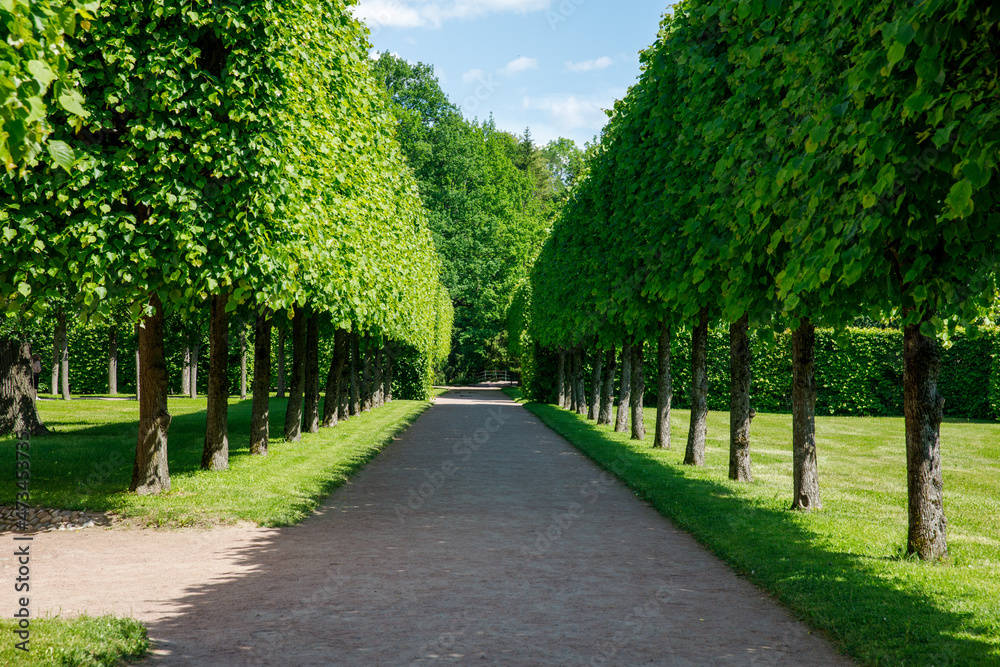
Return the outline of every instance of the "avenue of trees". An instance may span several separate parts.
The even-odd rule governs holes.
[[[9,147],[8,174],[2,179],[0,301],[8,317],[0,350],[0,431],[42,433],[30,390],[30,362],[21,329],[34,318],[56,314],[95,321],[124,316],[137,323],[139,432],[131,491],[154,494],[170,488],[166,452],[169,421],[164,322],[206,319],[209,342],[208,404],[203,469],[218,470],[228,467],[227,421],[229,322],[234,316],[253,323],[254,403],[251,452],[267,453],[272,330],[277,323],[292,350],[284,437],[289,440],[389,399],[395,359],[407,357],[422,387],[429,387],[432,368],[448,355],[452,307],[416,183],[397,142],[394,112],[373,75],[365,29],[350,13],[344,0],[219,2],[207,11],[195,4],[155,5],[127,0],[103,5],[71,41],[74,87],[54,91],[59,104],[48,104],[44,133],[31,148]],[[41,142],[70,149],[72,158],[14,162],[14,156],[41,155]],[[329,368],[319,369],[319,348],[323,338],[331,350]],[[320,386],[326,387],[326,405],[319,407]],[[74,33],[66,17],[61,30]]]
[[[881,0],[811,1],[788,6],[771,0],[687,0],[664,18],[657,43],[642,55],[642,76],[615,108],[584,178],[576,187],[510,311],[511,332],[529,331],[515,343],[521,353],[557,350],[558,402],[609,425],[617,402],[616,429],[625,431],[631,411],[633,437],[642,439],[643,360],[655,357],[658,401],[654,446],[670,448],[671,337],[691,335],[691,422],[684,463],[703,465],[707,408],[706,341],[713,322],[729,326],[731,479],[751,481],[750,329],[762,338],[791,330],[794,508],[821,508],[815,446],[815,327],[848,327],[858,316],[897,321],[901,327],[909,509],[907,552],[932,561],[947,554],[941,467],[940,337],[961,328],[974,337],[995,300],[1000,216],[996,198],[1000,97],[995,79],[1000,63],[1000,7],[985,0],[899,4]]]

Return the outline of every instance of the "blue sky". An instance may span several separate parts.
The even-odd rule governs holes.
[[[602,112],[623,96],[639,74],[638,52],[654,42],[667,0],[361,0],[356,12],[368,24],[375,50],[390,51],[410,61],[432,64],[444,90],[469,118],[487,118],[492,114],[499,128],[520,134],[528,126],[536,143],[543,144],[562,135],[581,145],[597,136],[607,117]]]

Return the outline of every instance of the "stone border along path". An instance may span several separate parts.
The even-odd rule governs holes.
[[[264,529],[250,526],[164,531],[129,529],[39,533],[31,546],[33,612],[131,614],[147,625],[155,647],[144,665],[208,666],[279,665],[398,665],[444,663],[495,665],[851,665],[827,641],[812,633],[765,594],[731,572],[725,565],[498,390],[453,389],[306,522],[292,528]],[[2,555],[3,581],[13,581],[13,558]],[[0,596],[0,613],[10,617],[14,595]]]

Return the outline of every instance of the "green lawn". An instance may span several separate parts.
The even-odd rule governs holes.
[[[142,524],[170,527],[252,521],[264,526],[282,526],[299,522],[429,406],[429,402],[397,401],[316,434],[305,434],[300,443],[284,443],[280,438],[286,401],[271,398],[271,433],[280,437],[271,441],[268,457],[250,457],[248,448],[251,401],[231,401],[229,415],[230,469],[216,474],[199,470],[205,423],[205,399],[170,398],[169,406],[173,419],[169,433],[168,455],[173,489],[164,495],[139,497],[125,492],[131,478],[137,432],[137,404],[133,401],[39,401],[39,414],[54,434],[31,440],[31,504],[56,508],[113,511]],[[14,621],[0,619],[0,665],[112,666],[144,655],[148,647],[145,630],[134,618],[55,618],[31,620],[31,652],[27,654],[14,648]],[[0,470],[14,470],[14,450],[11,439],[0,440]],[[13,504],[14,491],[12,474],[0,478],[0,504]]]
[[[950,555],[948,562],[931,565],[902,557],[907,525],[904,426],[902,418],[817,418],[817,441],[823,510],[807,514],[790,511],[792,489],[791,416],[758,413],[752,427],[753,484],[738,484],[728,480],[728,413],[710,413],[705,468],[682,466],[689,412],[675,409],[671,418],[672,449],[660,452],[651,448],[655,409],[645,410],[647,441],[641,444],[552,405],[529,403],[526,407],[600,465],[609,470],[754,583],[770,591],[799,617],[824,632],[848,654],[862,663],[880,665],[1000,665],[1000,425],[985,423],[945,423],[942,427],[945,497]]]

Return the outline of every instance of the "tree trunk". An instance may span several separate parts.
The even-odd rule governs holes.
[[[378,344],[374,352],[373,379],[374,383],[373,398],[373,406],[376,408],[383,406],[383,366],[384,360],[383,351],[384,345]]]
[[[362,386],[361,390],[362,400],[362,410],[367,412],[371,410],[372,406],[372,391],[373,387],[372,380],[372,343],[370,334],[365,334],[365,348],[363,365]]]
[[[351,334],[351,345],[350,372],[349,382],[350,384],[350,400],[349,411],[352,416],[359,414],[361,411],[361,389],[359,377],[360,355],[360,336],[356,328]]]
[[[633,358],[631,338],[626,338],[622,348],[621,359],[621,372],[617,411],[614,431],[623,433],[628,430],[628,412],[630,408],[632,363]]]
[[[198,394],[198,369],[200,350],[200,342],[196,341],[192,347],[191,356],[190,382],[189,397],[193,399],[197,398]]]
[[[60,345],[60,368],[61,396],[63,400],[71,400],[69,376],[68,334],[65,315],[62,311],[59,315]]]
[[[286,326],[282,326],[278,332],[278,349],[276,363],[276,370],[277,374],[276,383],[276,398],[284,398],[286,393],[285,380],[285,354],[286,346],[285,342],[286,336]]]
[[[286,410],[284,429],[285,440],[289,442],[301,441],[303,406],[303,398],[305,387],[305,376],[307,333],[307,320],[304,307],[299,307],[295,309],[292,324],[292,364],[288,402]]]
[[[568,403],[565,390],[566,366],[566,352],[563,347],[559,347],[557,357],[557,376],[556,380],[557,386],[557,405],[561,408],[566,408]]]
[[[588,406],[587,419],[597,421],[601,405],[600,399],[601,395],[603,364],[604,353],[600,348],[595,346],[592,358],[591,400]]]
[[[585,387],[584,360],[583,345],[578,345],[574,350],[574,379],[575,391],[577,399],[576,413],[580,415],[586,416],[588,411],[587,398]]]
[[[384,398],[387,403],[393,401],[392,386],[394,370],[394,354],[393,343],[390,341],[386,343],[385,350],[384,389]]]
[[[644,351],[645,341],[639,340],[632,348],[633,359],[631,373],[631,379],[632,383],[630,401],[632,419],[631,440],[643,440],[645,435],[644,416],[643,409],[645,384],[644,379]]]
[[[26,433],[32,435],[43,435],[49,432],[37,415],[30,344],[9,338],[0,338],[0,436],[11,435],[22,438]]]
[[[804,510],[818,509],[822,507],[819,492],[815,437],[815,408],[816,394],[814,360],[815,342],[815,327],[809,320],[805,319],[793,333],[792,345],[793,377],[793,476],[794,496],[792,508]]]
[[[304,399],[304,422],[303,429],[309,433],[317,433],[319,429],[319,389],[320,385],[319,356],[319,316],[316,312],[308,318],[307,327],[306,358]]]
[[[229,390],[228,378],[229,338],[228,314],[225,310],[229,295],[213,295],[210,299],[209,349],[210,359],[208,382],[206,427],[201,465],[201,469],[219,471],[228,469],[229,456],[228,443],[228,427],[227,423]]]
[[[341,390],[343,373],[349,351],[348,345],[349,333],[343,329],[336,329],[334,337],[334,347],[326,383],[322,425],[326,427],[337,427],[341,402]]]
[[[671,326],[665,318],[661,324],[657,353],[658,391],[656,426],[653,446],[656,448],[671,449],[670,417],[672,397],[671,357]]]
[[[690,423],[684,464],[700,466],[704,465],[707,428],[707,400],[708,388],[707,365],[708,308],[702,308],[699,315],[699,320],[692,334],[692,377]]]
[[[940,429],[944,400],[936,390],[940,367],[940,355],[936,339],[921,335],[919,324],[905,326],[904,333],[904,402],[907,460],[908,500],[908,527],[907,554],[917,554],[921,560],[937,560],[947,556],[946,521],[943,506],[943,484],[940,445]]]
[[[254,330],[254,370],[252,394],[253,398],[250,440],[250,454],[263,456],[267,454],[269,443],[269,395],[271,380],[271,343],[272,315],[270,309],[265,309],[257,317]]]
[[[59,371],[61,363],[60,351],[61,351],[59,318],[57,316],[57,323],[53,331],[52,366],[50,392],[53,396],[59,392],[59,379],[60,375]]]
[[[113,325],[109,327],[109,350],[108,373],[108,379],[109,395],[118,395],[117,379],[118,363],[118,340],[116,328]]]
[[[241,353],[240,360],[241,379],[240,400],[246,400],[247,396],[247,343],[245,327],[241,321],[240,326],[240,349]]]
[[[338,421],[344,421],[350,418],[350,337],[348,333],[345,349],[345,362],[339,380],[339,392]]]
[[[139,426],[135,461],[129,490],[140,495],[152,495],[171,490],[167,456],[167,439],[171,416],[168,411],[168,379],[164,348],[163,325],[163,309],[159,296],[154,293],[150,298],[153,314],[142,318],[142,326],[138,328],[139,381],[137,392],[139,400]]]
[[[141,361],[140,340],[141,328],[139,324],[136,324],[134,328],[136,343],[135,361],[136,375],[136,401],[141,403]],[[55,391],[54,386],[53,388],[53,394]]]
[[[752,357],[749,345],[749,325],[748,317],[745,313],[740,319],[730,325],[730,354],[731,386],[730,409],[730,451],[729,478],[736,481],[749,482],[753,480],[751,468],[750,439],[750,428],[753,415],[750,408],[751,372]]]
[[[191,351],[190,346],[185,346],[183,349],[182,372],[181,383],[181,395],[190,395],[191,364]]]
[[[617,358],[616,351],[613,347],[606,351],[603,372],[604,377],[600,397],[600,408],[598,418],[598,424],[611,425],[612,423],[614,400],[614,387],[617,368]]]

